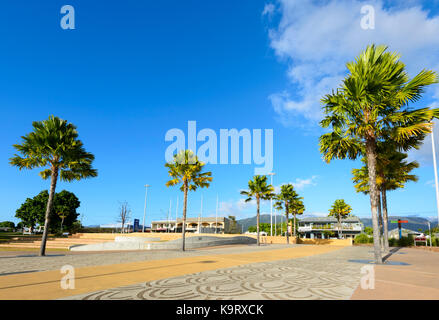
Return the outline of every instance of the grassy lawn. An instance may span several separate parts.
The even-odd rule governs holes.
[[[23,235],[22,233],[18,232],[0,232],[0,244],[3,243],[5,243],[12,240],[12,238],[16,237],[20,237],[21,239],[25,240],[29,239],[29,241],[36,240],[40,240],[42,235],[41,234],[37,235]],[[54,237],[53,235],[49,235],[49,238],[53,238]]]
[[[40,249],[38,248],[26,248],[8,247],[0,247],[0,252],[5,251],[15,251],[34,252],[39,252]],[[68,249],[56,248],[46,248],[46,252],[60,252],[60,251],[64,252],[69,251]]]
[[[11,240],[11,238],[19,236],[21,237],[21,236],[25,237],[30,235],[23,235],[22,233],[14,232],[0,232],[0,243],[7,242]]]

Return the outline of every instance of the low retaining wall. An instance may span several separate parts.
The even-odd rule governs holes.
[[[354,241],[350,238],[346,239],[307,239],[299,238],[298,241],[299,244],[305,244],[324,245],[344,246],[352,246]]]
[[[263,236],[261,237],[260,238],[260,242],[264,244],[287,244],[287,240],[285,236]],[[290,236],[289,239],[289,244],[295,244],[296,242],[296,237]],[[258,236],[252,236],[255,238]]]
[[[162,240],[166,241],[180,239],[183,235],[180,233],[148,233],[150,232],[144,233],[139,232],[137,233],[124,233],[126,234],[118,233],[79,233],[75,235],[75,238],[86,239],[96,239],[109,240],[113,240],[117,237],[158,237]],[[196,236],[204,236],[227,237],[246,236],[253,237],[257,237],[252,235],[228,234],[206,234],[186,233],[186,238]]]
[[[84,245],[75,245],[68,248],[72,251],[116,251],[123,250],[121,251],[130,250],[159,250],[180,249],[182,246],[182,238],[163,242],[153,242],[145,241],[140,238],[136,241],[127,241],[127,240]],[[186,238],[185,247],[188,249],[237,244],[253,244],[257,242],[253,237],[241,236],[227,237],[205,236],[200,236],[194,237]]]
[[[94,239],[113,240],[117,237],[145,237],[160,238],[161,241],[170,241],[180,239],[182,238],[181,233],[151,233],[129,233],[125,234],[117,233],[81,233],[76,236],[82,239]],[[351,238],[345,239],[308,239],[298,238],[297,243],[302,244],[328,245],[343,246],[352,246],[353,242]],[[240,236],[250,237],[256,239],[256,235],[221,234],[204,234],[186,233],[186,239],[199,236],[210,237],[221,237],[228,238]],[[260,236],[261,243],[272,244],[286,244],[286,236]],[[288,238],[291,245],[296,243],[296,238],[292,236]]]

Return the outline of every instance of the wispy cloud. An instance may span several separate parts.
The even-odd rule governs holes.
[[[275,192],[278,193],[280,192],[281,185],[287,184],[292,184],[296,190],[300,191],[309,186],[316,186],[317,184],[316,179],[317,181],[318,176],[315,175],[311,177],[306,179],[298,178],[293,182],[283,183],[280,185],[276,186],[275,187]]]
[[[265,5],[262,14],[262,16],[266,16],[271,17],[275,11],[275,5],[272,3],[268,3],[266,4]]]
[[[399,52],[411,76],[425,68],[439,70],[438,58],[439,54],[439,17],[432,16],[419,5],[421,1],[411,1],[403,6],[392,2],[390,6],[384,6],[383,1],[371,1],[367,3],[375,8],[375,29],[363,30],[360,25],[362,17],[361,9],[365,2],[346,0],[331,0],[323,2],[311,1],[279,0],[276,4],[280,13],[280,22],[269,30],[270,45],[280,59],[287,64],[287,74],[290,82],[285,89],[268,96],[280,122],[286,125],[295,125],[302,126],[311,124],[315,125],[322,116],[320,99],[339,85],[346,72],[345,63],[354,59],[367,45],[372,43],[389,45],[389,50]],[[429,97],[439,99],[439,89],[437,85],[428,92]]]

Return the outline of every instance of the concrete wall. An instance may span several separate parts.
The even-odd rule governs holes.
[[[285,236],[261,236],[260,238],[260,242],[264,244],[284,244],[288,243],[285,241],[287,241]],[[289,239],[289,244],[295,244],[296,242],[296,238],[292,236],[290,236]],[[252,237],[256,238],[257,236],[255,235]]]
[[[352,246],[353,244],[353,240],[352,238],[344,239],[306,239],[300,238],[298,242],[300,244],[312,244],[325,245],[344,246]]]
[[[131,237],[132,241],[127,241],[125,238],[123,241],[107,242],[83,245],[75,245],[68,248],[72,251],[105,251],[134,250],[155,250],[180,249],[182,245],[182,239],[176,239],[171,241],[161,242],[148,242],[141,239],[143,238]],[[255,244],[257,240],[252,237],[241,236],[227,237],[201,236],[196,237],[189,237],[186,240],[186,248],[190,249],[193,248],[197,248],[238,244]]]
[[[113,240],[117,237],[123,236],[124,237],[159,237],[160,239],[165,241],[178,239],[182,237],[181,233],[153,233],[155,232],[149,233],[138,233],[128,233],[124,234],[118,233],[79,233],[74,236],[83,239],[96,239],[109,240]],[[205,236],[226,237],[235,237],[240,234],[204,234],[186,233],[186,237],[199,236]]]
[[[130,233],[126,234],[114,233],[88,233],[76,234],[82,239],[92,239],[113,240],[117,237],[121,236],[128,237],[159,237],[161,241],[166,241],[180,239],[181,237],[181,233],[156,233]],[[320,244],[324,245],[347,246],[353,246],[352,239],[307,239],[299,238],[298,241],[299,244]],[[274,244],[286,244],[286,237],[282,236],[260,236],[261,243]],[[230,237],[235,237],[239,235],[235,234],[204,234],[186,233],[186,237],[201,236]],[[295,237],[291,236],[290,239],[290,244],[296,243]],[[249,237],[256,238],[256,235],[243,235]]]

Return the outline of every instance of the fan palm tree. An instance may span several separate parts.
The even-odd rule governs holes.
[[[256,200],[257,208],[257,245],[260,246],[260,239],[259,235],[260,229],[260,200],[268,200],[274,197],[274,190],[273,186],[267,183],[267,176],[263,176],[257,175],[253,177],[253,180],[248,181],[248,190],[241,191],[241,195],[247,196],[245,202],[249,202],[254,199]]]
[[[294,216],[294,236],[296,236],[296,214],[302,210],[303,213],[304,207],[302,201],[303,198],[298,195],[294,188],[292,184],[286,184],[281,186],[280,193],[275,196],[276,201],[275,204],[276,209],[281,210],[285,210],[285,214],[287,223],[288,226],[289,217],[289,213],[292,213]],[[289,233],[287,229],[286,238],[287,243],[289,243]]]
[[[380,193],[379,196],[379,204],[382,208],[382,215],[383,227],[382,225],[383,249],[385,252],[389,252],[388,235],[388,220],[387,197],[387,191],[395,190],[399,188],[404,188],[407,182],[417,182],[418,178],[416,175],[410,174],[414,169],[419,167],[419,163],[415,161],[411,162],[406,162],[407,154],[397,151],[394,145],[387,143],[378,145],[377,166],[377,175],[376,182]],[[369,193],[367,161],[363,158],[364,167],[352,170],[353,178],[352,178],[355,184],[355,188],[357,192]],[[381,208],[379,206],[379,212],[381,212]]]
[[[183,214],[182,237],[182,251],[185,251],[185,241],[186,221],[187,205],[188,191],[194,191],[199,187],[204,188],[204,187],[208,188],[213,178],[211,177],[212,173],[210,172],[202,172],[203,168],[206,165],[198,160],[198,159],[191,150],[182,150],[173,156],[173,161],[165,164],[165,167],[168,168],[168,174],[172,179],[165,183],[167,187],[174,186],[178,184],[181,184],[180,190],[184,192]]]
[[[439,109],[422,108],[413,110],[409,109],[408,104],[419,100],[426,86],[439,82],[437,75],[434,71],[423,70],[410,80],[407,74],[404,65],[399,59],[399,54],[386,52],[387,47],[371,45],[357,57],[355,61],[347,63],[349,73],[343,81],[341,87],[327,95],[323,99],[325,117],[320,123],[323,128],[332,127],[331,132],[321,135],[319,144],[321,152],[328,163],[334,159],[355,159],[363,154],[367,159],[368,169],[370,199],[374,237],[374,255],[376,263],[382,263],[382,259],[379,238],[378,218],[377,213],[379,191],[376,182],[377,143],[388,137],[397,142],[405,152],[412,147],[412,139],[423,139],[431,130],[431,119],[439,117]]]
[[[58,179],[68,182],[97,176],[97,170],[92,168],[92,163],[94,159],[94,155],[85,151],[83,144],[78,138],[78,134],[75,126],[67,121],[51,115],[47,120],[32,123],[34,130],[22,138],[23,142],[12,146],[22,155],[15,154],[10,160],[10,165],[17,166],[20,170],[44,167],[48,167],[39,173],[43,179],[51,179],[49,195],[45,216],[44,230],[39,255],[44,257],[45,253],[46,245],[50,222],[50,216],[53,205],[53,200]]]
[[[343,199],[337,199],[339,200],[335,200],[335,201],[331,208],[328,215],[336,218],[338,222],[339,238],[342,238],[342,233],[341,220],[349,215],[352,210],[352,209],[348,204],[347,205]]]

